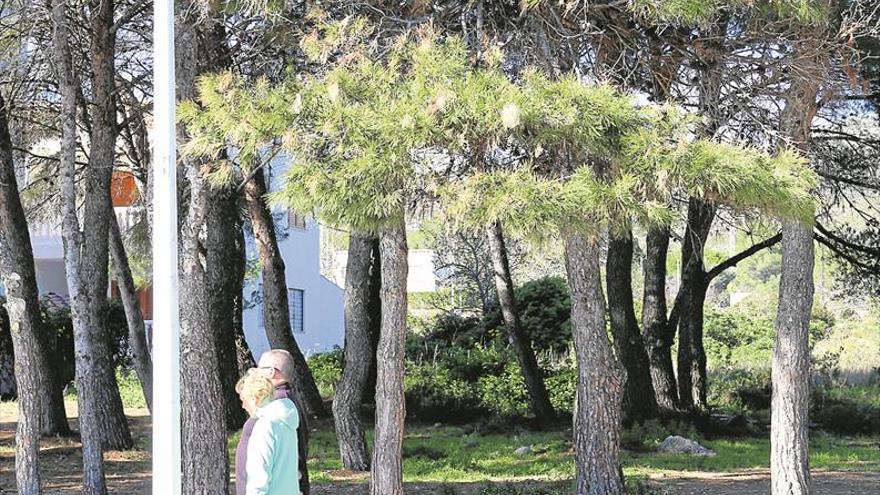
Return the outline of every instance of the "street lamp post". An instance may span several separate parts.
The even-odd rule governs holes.
[[[175,110],[174,0],[154,0],[154,116],[152,177],[153,183],[153,278],[154,307],[152,341],[153,377],[153,415],[152,454],[153,473],[152,494],[157,495],[181,495],[180,379],[180,360],[178,292],[178,243]]]

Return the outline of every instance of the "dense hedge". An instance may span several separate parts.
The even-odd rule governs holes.
[[[47,339],[46,344],[51,347],[52,364],[62,385],[66,387],[75,377],[73,327],[69,308],[59,308],[41,301],[42,330]],[[126,370],[132,366],[132,353],[128,341],[128,330],[123,306],[119,300],[109,300],[107,308],[108,336],[113,354],[113,358],[117,367]],[[0,365],[7,362],[12,363],[12,350],[10,328],[4,305],[5,301],[0,297]]]

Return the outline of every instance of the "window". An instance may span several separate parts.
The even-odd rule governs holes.
[[[291,329],[293,333],[304,333],[304,290],[298,289],[289,289],[289,312]]]
[[[288,221],[288,229],[306,230],[306,220],[305,216],[301,215],[293,210],[289,210],[287,215]]]

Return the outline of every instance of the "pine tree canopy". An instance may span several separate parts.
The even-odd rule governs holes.
[[[609,85],[589,84],[573,76],[552,78],[536,70],[527,70],[521,79],[512,83],[500,67],[500,55],[478,68],[469,65],[465,45],[456,37],[440,41],[428,30],[399,39],[381,59],[361,50],[341,58],[325,74],[297,79],[272,88],[263,80],[250,85],[227,74],[204,78],[199,84],[199,102],[184,104],[179,112],[193,138],[184,152],[216,158],[228,147],[233,148],[244,172],[259,162],[268,145],[280,142],[296,160],[288,172],[284,189],[271,195],[274,202],[314,214],[331,225],[376,232],[399,220],[427,188],[440,196],[458,227],[477,228],[500,219],[509,230],[527,236],[544,236],[563,229],[580,229],[591,235],[625,226],[631,221],[651,225],[671,222],[676,217],[671,198],[688,195],[735,208],[752,209],[774,216],[812,220],[815,176],[799,156],[789,151],[772,156],[755,149],[694,138],[696,122],[683,110],[670,106],[637,105],[634,98]],[[438,173],[437,159],[466,164],[459,174]],[[221,164],[211,173],[221,184],[236,175]]]

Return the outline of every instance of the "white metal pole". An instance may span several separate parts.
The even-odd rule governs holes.
[[[154,307],[152,339],[153,379],[153,417],[152,450],[153,478],[152,489],[154,495],[181,495],[180,374],[179,313],[178,298],[178,237],[175,108],[176,102],[174,60],[174,0],[154,0],[154,62],[153,197],[153,279]]]

